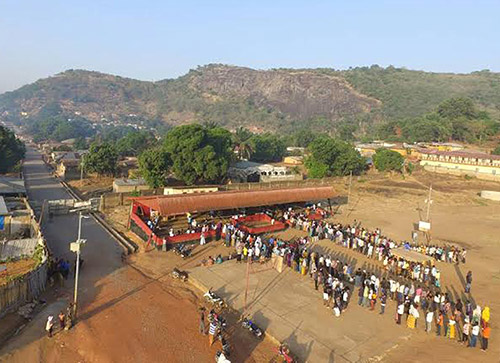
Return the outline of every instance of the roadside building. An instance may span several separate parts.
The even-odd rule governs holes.
[[[30,236],[30,222],[31,214],[24,198],[14,197],[6,197],[0,196],[0,240],[3,239],[22,238]]]
[[[217,186],[209,185],[207,186],[186,186],[170,187],[166,187],[165,186],[163,195],[172,195],[187,194],[206,193],[210,193],[219,191],[219,187]]]
[[[7,176],[0,176],[0,196],[11,196],[26,197],[26,190],[25,186],[24,179]]]
[[[286,156],[285,158],[284,156],[283,162],[284,164],[293,165],[302,165],[303,163],[303,156]]]
[[[500,181],[500,156],[474,151],[448,151],[426,150],[421,150],[421,165],[426,170],[441,173],[456,175],[467,175],[476,177],[482,179]]]
[[[228,169],[228,176],[232,182],[261,182],[284,181],[294,181],[303,179],[302,175],[285,166],[277,166],[269,164],[262,164],[249,161],[240,161]]]
[[[148,190],[150,189],[148,185],[145,180],[141,178],[135,179],[120,178],[113,181],[113,192],[118,193],[128,193],[140,191],[144,190]]]

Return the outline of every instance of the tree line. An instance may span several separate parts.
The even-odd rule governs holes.
[[[23,142],[16,137],[14,133],[10,130],[3,126],[0,126],[0,173],[6,173],[12,171],[19,165],[20,161],[24,158],[25,154],[25,146]]]

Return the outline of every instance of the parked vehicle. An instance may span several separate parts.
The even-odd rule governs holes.
[[[188,279],[188,275],[187,272],[179,270],[180,269],[174,268],[172,272],[172,276],[176,279],[182,279],[180,280],[185,281]]]
[[[250,331],[255,337],[260,338],[263,336],[263,332],[262,331],[252,320],[245,318],[243,318],[242,322],[242,326],[246,329]]]
[[[178,244],[173,247],[173,249],[174,253],[184,258],[190,257],[192,252],[193,247],[183,244]]]
[[[212,291],[211,288],[204,294],[204,296],[205,300],[210,303],[221,308],[223,308],[226,306],[224,300]]]

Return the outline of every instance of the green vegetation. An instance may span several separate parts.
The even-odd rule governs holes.
[[[150,149],[144,150],[140,155],[138,160],[139,164],[139,171],[140,173],[151,188],[156,189],[154,188],[164,187],[168,171],[171,165],[170,155],[161,147],[156,147]]]
[[[307,168],[309,177],[314,178],[318,178],[334,176],[342,176],[347,175],[352,172],[353,174],[358,175],[366,169],[366,160],[355,150],[353,146],[343,141],[324,136],[318,138],[309,145],[310,156],[306,160],[305,164]]]
[[[477,142],[481,142],[487,138],[494,135],[498,132],[500,125],[497,121],[493,120],[487,112],[477,110],[475,105],[470,99],[464,98],[454,98],[445,101],[438,106],[435,112],[429,113],[416,118],[385,122],[379,125],[376,132],[376,137],[387,140],[394,141],[423,142],[439,142],[452,140],[472,143]]]
[[[86,170],[90,172],[94,172],[100,175],[107,175],[112,176],[115,172],[117,167],[118,155],[117,151],[113,145],[109,143],[102,143],[100,144],[95,142],[90,146],[89,153],[85,156],[84,161]]]
[[[376,169],[380,171],[393,171],[402,172],[404,164],[404,157],[396,151],[385,149],[378,149],[373,157],[373,162]]]
[[[498,108],[500,104],[500,74],[487,71],[475,72],[468,74],[434,73],[391,67],[383,68],[376,65],[369,67],[360,67],[347,70],[338,73],[344,77],[359,91],[364,94],[382,101],[381,110],[383,117],[387,119],[400,119],[418,117],[434,110],[442,102],[450,98],[469,98],[482,107],[498,114]]]
[[[250,138],[249,141],[252,146],[253,152],[251,156],[251,161],[262,162],[274,162],[281,161],[286,151],[286,146],[284,140],[279,136],[275,134],[266,133],[266,134],[255,135]]]
[[[0,125],[0,173],[5,173],[13,170],[16,165],[24,158],[25,154],[25,147],[23,143],[18,139],[16,137],[14,133],[8,129]]]
[[[193,125],[180,126],[171,130],[166,136],[164,140],[164,146],[165,150],[169,155],[173,164],[172,169],[176,177],[182,180],[189,185],[197,183],[215,183],[220,182],[225,178],[230,162],[233,158],[232,137],[230,132],[220,127],[206,128],[198,124],[191,124]]]
[[[118,152],[121,156],[138,156],[141,152],[154,145],[156,141],[155,137],[151,132],[145,131],[137,131],[135,130],[128,133],[122,138],[118,142],[116,147]]]
[[[500,145],[498,145],[492,152],[492,154],[496,155],[500,155]]]
[[[67,119],[63,116],[53,116],[48,118],[44,118],[40,121],[35,121],[28,126],[27,131],[32,135],[35,142],[50,140],[61,141],[73,138],[83,138],[91,136],[95,133],[91,123],[87,120],[83,118]]]
[[[254,146],[250,139],[254,135],[250,131],[240,126],[233,135],[233,141],[235,146],[237,150],[239,160],[240,159],[250,159],[252,155],[255,151]]]

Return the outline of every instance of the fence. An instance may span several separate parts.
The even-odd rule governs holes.
[[[45,289],[47,278],[47,260],[35,269],[19,278],[9,282],[4,285],[0,286],[0,317],[1,317],[11,310],[16,308],[27,302],[28,302],[39,296]]]
[[[35,218],[35,214],[31,206],[25,198],[24,201],[30,213],[31,225],[31,238],[19,241],[9,241],[2,246],[2,255],[8,257],[20,257],[27,254],[32,256],[37,244],[42,243],[44,247],[44,252],[42,257],[42,262],[34,269],[27,273],[8,282],[0,287],[0,317],[4,316],[8,312],[38,297],[45,289],[47,280],[48,264],[48,249],[42,235],[40,227]]]

